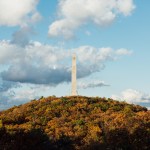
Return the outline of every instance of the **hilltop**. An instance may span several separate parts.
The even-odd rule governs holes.
[[[38,100],[33,100],[30,102],[23,105],[13,107],[7,110],[0,112],[0,150],[51,150],[55,149],[68,150],[81,149],[92,150],[107,150],[105,149],[114,150],[146,150],[150,149],[150,111],[143,107],[137,105],[129,104],[125,102],[121,102],[111,99],[95,97],[85,97],[81,96],[73,97],[62,97],[58,98],[54,96],[46,98],[43,97]]]

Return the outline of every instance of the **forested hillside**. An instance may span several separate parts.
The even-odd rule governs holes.
[[[58,98],[53,96],[46,98],[42,98],[38,100],[33,100],[26,104],[14,107],[4,111],[0,112],[0,150],[51,150],[55,149],[66,150],[76,150],[80,149],[91,150],[148,150],[150,149],[150,112],[144,107],[133,105],[128,104],[125,102],[119,102],[111,99],[94,97],[83,97],[79,96],[75,97],[64,97]]]

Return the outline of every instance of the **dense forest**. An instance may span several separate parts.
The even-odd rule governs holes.
[[[150,150],[150,112],[144,107],[140,106],[117,101],[108,98],[90,97],[76,96],[78,97],[62,97],[58,98],[54,96],[46,98],[42,97],[38,100],[33,100],[30,102],[23,105],[17,106],[4,111],[0,111],[0,150],[58,150],[94,150]]]

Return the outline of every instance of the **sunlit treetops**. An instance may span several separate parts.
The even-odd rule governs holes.
[[[136,149],[134,150],[150,149],[150,111],[147,110],[147,108],[136,105],[132,105],[125,102],[120,102],[109,98],[89,97],[85,97],[81,96],[63,97],[58,98],[54,96],[51,96],[47,98],[42,97],[38,100],[33,100],[30,102],[19,106],[15,106],[7,110],[0,112],[0,145],[3,145],[3,149],[7,149],[11,148],[18,149],[24,147],[24,149],[37,149],[36,144],[39,149],[49,149],[50,146],[52,150],[53,149],[93,149],[91,148],[100,149]]]

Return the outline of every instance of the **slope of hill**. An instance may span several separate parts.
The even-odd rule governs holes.
[[[75,97],[65,97],[57,98],[53,96],[46,98],[42,98],[38,100],[33,100],[29,103],[11,108],[5,111],[0,112],[0,150],[53,150],[57,149],[66,150],[80,149],[107,150],[105,149],[114,150],[146,150],[150,149],[150,112],[144,107],[139,106],[135,105],[131,105],[124,102],[120,102],[110,99],[94,97],[83,97],[79,96]]]

